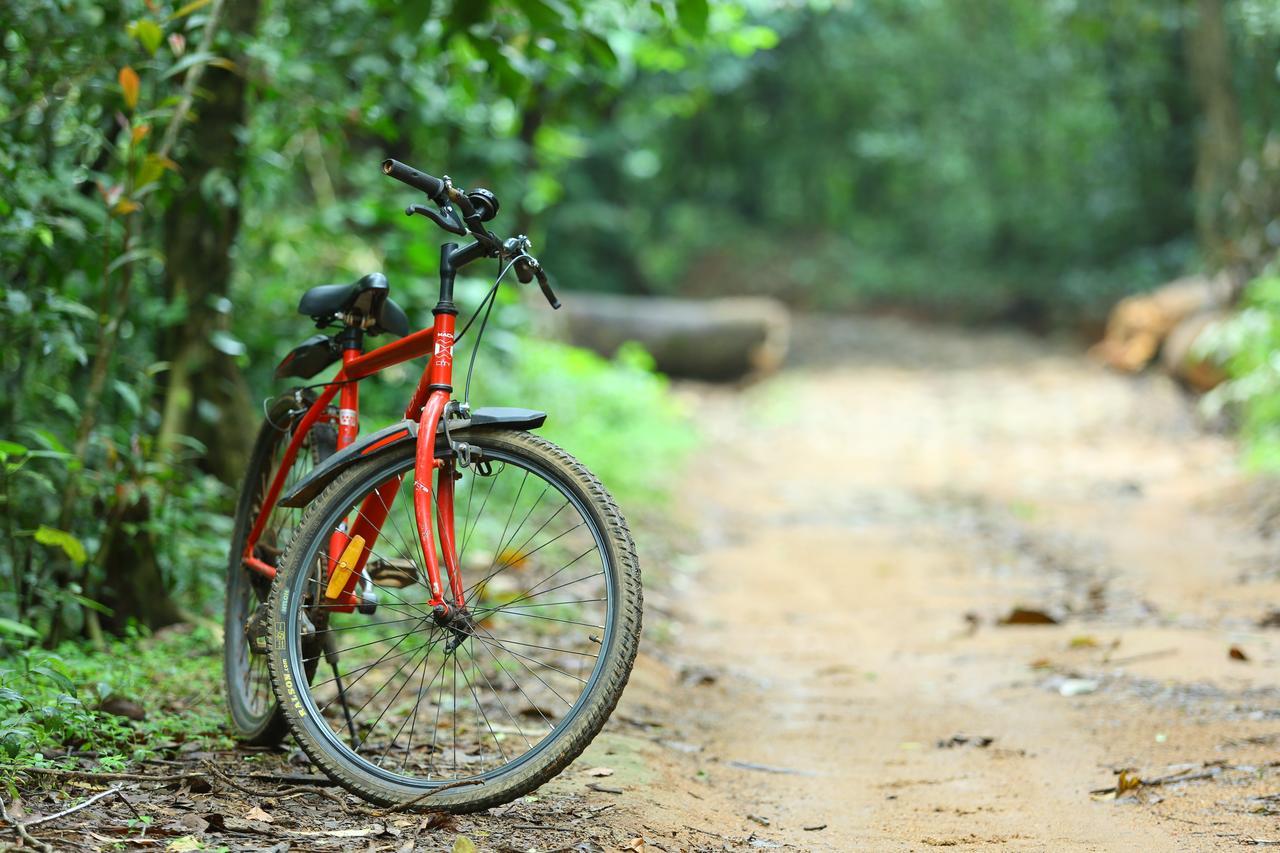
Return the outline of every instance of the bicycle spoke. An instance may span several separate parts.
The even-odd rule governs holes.
[[[466,685],[477,707],[494,742],[498,749],[499,755],[501,755],[504,763],[508,760],[502,747],[501,742],[489,721],[488,716],[474,689],[470,680],[465,671],[462,674]],[[455,651],[454,657],[455,661],[458,659]]]
[[[469,647],[463,645],[463,649],[475,667],[475,671],[479,673],[505,713],[515,726],[517,732],[525,742],[528,748],[532,749],[533,745],[523,731],[518,720],[511,712],[502,698],[500,692],[496,690],[481,666],[476,661],[474,656]]]
[[[532,657],[523,655],[508,648],[500,641],[488,635],[482,637],[477,634],[469,634],[473,637],[487,643],[491,642],[501,648],[509,654],[522,659],[527,660],[571,678],[585,685],[586,681],[565,671]]]

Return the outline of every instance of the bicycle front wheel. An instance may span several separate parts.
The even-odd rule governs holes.
[[[270,663],[276,691],[298,741],[311,758],[341,785],[369,800],[388,805],[421,800],[424,807],[459,812],[489,808],[529,792],[565,768],[601,729],[623,691],[636,653],[641,624],[641,583],[634,546],[622,515],[606,490],[585,467],[551,443],[524,432],[474,429],[464,435],[480,459],[457,469],[451,459],[436,477],[455,477],[456,530],[468,618],[442,625],[432,616],[412,507],[414,448],[409,445],[356,465],[339,477],[308,509],[286,553],[270,601]],[[352,525],[366,501],[384,501],[388,516],[369,552],[356,610],[347,611],[324,599],[331,535]],[[308,665],[329,665],[309,681]]]

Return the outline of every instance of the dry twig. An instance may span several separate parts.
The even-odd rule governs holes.
[[[442,792],[456,788],[480,784],[484,784],[483,780],[460,780],[434,788],[410,800],[392,807],[378,811],[370,812],[375,816],[383,816],[397,812],[405,811]]]
[[[30,835],[25,825],[20,821],[13,818],[9,815],[3,799],[0,799],[0,816],[15,829],[24,842],[43,853],[53,853],[53,848],[49,845],[42,842]]]
[[[109,796],[115,795],[120,792],[120,786],[114,786],[90,797],[79,804],[52,815],[47,816],[23,822],[24,826],[28,828],[55,820],[64,817],[89,806],[96,802]]]

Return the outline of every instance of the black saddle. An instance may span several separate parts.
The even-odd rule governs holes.
[[[372,273],[349,285],[324,285],[311,288],[303,294],[298,306],[298,312],[311,318],[323,326],[334,318],[355,315],[356,322],[369,324],[364,327],[371,334],[387,332],[397,336],[407,335],[410,330],[409,320],[403,310],[389,298],[389,287],[386,277],[380,273]]]

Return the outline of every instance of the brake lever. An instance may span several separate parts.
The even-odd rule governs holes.
[[[453,221],[446,220],[442,214],[423,205],[414,204],[407,207],[405,211],[406,216],[421,215],[430,219],[442,229],[460,236],[467,236],[467,230]]]

